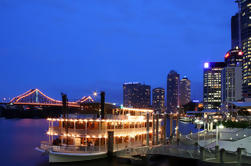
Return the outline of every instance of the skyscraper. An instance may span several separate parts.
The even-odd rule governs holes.
[[[243,84],[242,77],[242,62],[243,52],[237,47],[236,49],[232,49],[226,53],[225,58],[225,67],[222,71],[222,103],[226,104],[228,102],[236,101],[240,101],[242,98],[242,82]]]
[[[153,108],[155,112],[164,113],[165,109],[165,89],[163,88],[156,88],[152,90],[152,108]]]
[[[239,12],[237,13],[235,14],[237,15],[232,16],[231,21],[231,43],[232,49],[236,48],[237,45],[240,49],[241,47],[241,39],[240,24],[240,16]]]
[[[128,83],[124,83],[123,86],[123,105],[126,107],[143,108],[147,108],[151,107],[151,87],[148,85],[138,83],[130,82]]]
[[[191,98],[191,84],[190,80],[186,77],[183,77],[180,82],[180,106],[182,106],[190,102]]]
[[[205,63],[204,63],[203,90],[203,94],[204,108],[207,109],[219,109],[219,108],[221,104],[221,75],[222,75],[221,73],[225,65],[225,63],[223,62],[207,62]]]
[[[240,8],[240,16],[241,38],[243,54],[243,97],[246,99],[251,100],[251,25],[251,9],[250,11],[251,5],[250,0],[239,0],[237,1]]]
[[[180,107],[179,100],[179,90],[180,76],[177,72],[172,70],[168,75],[167,80],[167,95],[166,93],[167,103],[166,101],[167,112],[177,112],[178,110],[179,105]]]

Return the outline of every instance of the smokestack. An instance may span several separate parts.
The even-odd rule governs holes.
[[[105,109],[104,111],[105,107],[105,92],[102,91],[101,94],[101,119],[104,119],[105,114],[104,116],[105,113]]]
[[[64,118],[68,118],[68,114],[67,103],[68,102],[67,95],[63,93],[61,93],[62,98],[62,102],[63,108],[62,109]]]

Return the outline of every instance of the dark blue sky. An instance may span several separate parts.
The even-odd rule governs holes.
[[[166,76],[171,69],[177,70],[182,76],[187,75],[192,81],[192,98],[202,98],[202,84],[203,62],[208,61],[222,61],[225,53],[230,47],[230,20],[237,10],[237,5],[232,0],[138,0],[0,0],[0,58],[1,79],[0,84],[0,97],[13,97],[31,88],[39,88],[48,95],[55,98],[60,98],[60,92],[66,92],[70,98],[78,98],[85,95],[89,95],[95,90],[103,90],[107,92],[108,102],[122,102],[122,86],[123,82],[135,81],[149,84],[154,88],[158,86],[166,87]]]

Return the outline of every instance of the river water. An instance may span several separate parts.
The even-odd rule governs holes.
[[[35,147],[39,147],[40,141],[44,140],[48,140],[48,138],[45,134],[48,128],[48,122],[44,119],[8,119],[0,118],[0,146],[1,166],[15,166],[19,165],[26,166],[49,166],[48,160],[48,156],[43,155],[35,150]],[[102,159],[102,160],[86,162],[81,163],[76,165],[83,165],[93,166],[97,165],[108,166],[114,166],[118,165],[123,166],[128,166],[128,165]],[[193,124],[185,123],[180,122],[179,127],[181,133],[186,134],[190,132],[197,132]],[[167,124],[167,129],[169,129],[169,121]],[[77,164],[62,164],[65,165],[75,165]],[[167,130],[167,136],[169,136],[169,130]]]

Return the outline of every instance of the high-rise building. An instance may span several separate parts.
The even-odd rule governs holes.
[[[191,84],[190,80],[186,77],[183,77],[180,82],[180,106],[182,106],[190,102],[191,98]]]
[[[240,101],[242,98],[242,82],[243,84],[242,77],[242,64],[243,52],[237,47],[234,49],[232,49],[226,53],[225,58],[225,67],[222,71],[222,103],[226,104],[227,102]]]
[[[225,63],[223,62],[206,62],[205,64],[204,62],[204,67],[203,86],[203,94],[204,108],[207,109],[219,109],[221,104],[221,75],[222,75],[221,73],[225,65]]]
[[[179,88],[180,80],[180,76],[177,72],[172,70],[168,75],[167,80],[167,95],[166,93],[167,103],[166,101],[167,112],[177,112],[178,110],[179,105],[180,107],[179,100]]]
[[[240,24],[240,16],[239,12],[237,13],[235,14],[237,15],[232,16],[231,21],[231,43],[232,49],[237,47],[237,45],[240,49],[241,47],[241,39]]]
[[[152,108],[153,108],[155,112],[164,113],[165,111],[165,89],[163,88],[156,88],[152,90]]]
[[[128,83],[124,83],[123,86],[123,106],[127,107],[142,108],[147,108],[151,107],[151,87],[148,85],[138,83],[130,82]]]
[[[224,63],[225,61],[225,66],[228,67],[233,67],[240,66],[241,63],[242,65],[243,57],[243,53],[241,49],[237,46],[236,48],[229,50],[226,54],[224,58],[225,59]]]
[[[239,0],[237,1],[240,8],[240,19],[241,37],[241,41],[243,53],[243,72],[243,97],[250,100],[251,98],[251,4],[250,0]]]

